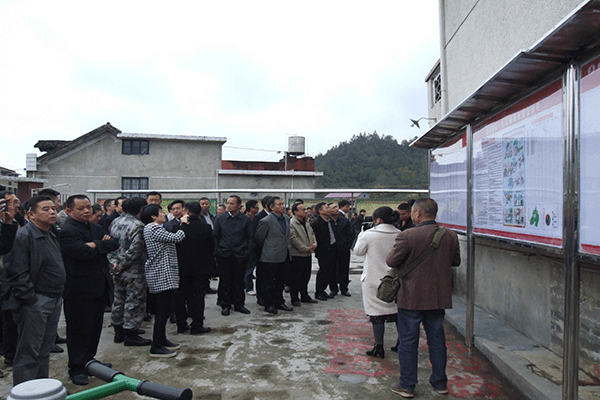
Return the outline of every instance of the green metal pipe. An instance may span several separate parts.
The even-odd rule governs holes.
[[[113,381],[109,383],[77,393],[73,394],[67,396],[66,400],[98,400],[126,390],[134,391],[135,392],[138,386],[141,381],[133,378],[128,377],[122,374],[114,375]]]

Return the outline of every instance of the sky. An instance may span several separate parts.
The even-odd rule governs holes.
[[[43,154],[33,147],[38,140],[72,140],[108,122],[123,132],[227,137],[222,154],[224,160],[250,160],[279,161],[291,135],[304,136],[307,154],[313,157],[363,132],[390,135],[400,141],[422,134],[426,129],[411,128],[409,118],[427,117],[427,86],[424,79],[439,57],[438,5],[436,0],[326,1],[171,1],[14,1],[0,0],[0,165],[24,173],[26,153]]]

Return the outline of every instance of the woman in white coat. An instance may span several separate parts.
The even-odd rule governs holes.
[[[377,298],[376,294],[381,278],[387,274],[389,268],[386,263],[386,258],[392,249],[397,235],[401,232],[394,225],[399,219],[398,213],[389,207],[379,207],[373,214],[374,227],[359,234],[354,249],[356,255],[366,255],[363,271],[361,276],[363,300],[365,312],[369,317],[372,324],[375,343],[374,349],[366,351],[366,355],[384,358],[384,342],[385,322],[397,322],[397,308],[395,303],[387,303]]]

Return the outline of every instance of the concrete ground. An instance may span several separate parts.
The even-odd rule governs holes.
[[[195,399],[224,400],[273,399],[400,399],[389,388],[399,377],[397,354],[389,350],[395,343],[397,333],[393,325],[387,325],[384,360],[364,355],[373,343],[371,327],[363,310],[359,278],[363,259],[353,256],[350,289],[353,297],[338,296],[334,299],[316,304],[303,304],[290,312],[279,311],[277,315],[266,314],[257,304],[254,297],[247,296],[246,305],[253,313],[245,315],[235,312],[226,317],[220,315],[220,308],[216,306],[216,295],[208,295],[205,325],[214,329],[210,333],[200,336],[177,334],[175,325],[168,322],[167,333],[170,340],[183,344],[177,356],[169,359],[149,358],[149,347],[135,348],[113,343],[113,331],[110,327],[110,314],[105,314],[104,328],[97,358],[113,364],[113,368],[137,379],[144,379],[181,388],[191,387]],[[523,395],[503,378],[484,356],[476,350],[465,349],[463,338],[449,324],[447,328],[449,395],[444,398],[495,399],[524,399]],[[69,380],[66,367],[67,358],[66,353],[52,355],[50,377],[61,380],[71,394],[105,383],[96,378],[90,378],[90,385],[83,387],[74,386]],[[428,384],[429,368],[425,338],[422,332],[419,361],[419,384],[416,389],[416,398],[441,399]],[[5,378],[0,379],[0,395],[4,398],[9,394],[12,381],[11,368],[4,367]],[[141,398],[134,393],[122,393],[112,397],[126,399]],[[152,323],[145,323],[142,327],[147,330],[145,337],[151,337]],[[64,321],[60,321],[59,334],[65,335]],[[314,287],[314,275],[309,287]]]

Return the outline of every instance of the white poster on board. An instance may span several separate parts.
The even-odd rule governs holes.
[[[473,186],[474,233],[556,246],[562,246],[563,157],[562,134],[562,98],[561,83],[557,82],[524,100],[475,129],[474,134],[473,163],[474,167]]]
[[[436,220],[440,225],[459,231],[466,232],[467,206],[467,169],[466,136],[462,135],[460,138],[454,141],[432,151],[430,167],[430,196],[438,203],[438,212]]]
[[[597,208],[600,197],[600,162],[598,158],[600,151],[600,114],[597,110],[600,106],[600,57],[583,66],[582,71],[580,102],[580,212],[580,250],[587,253],[600,254],[600,213]]]

